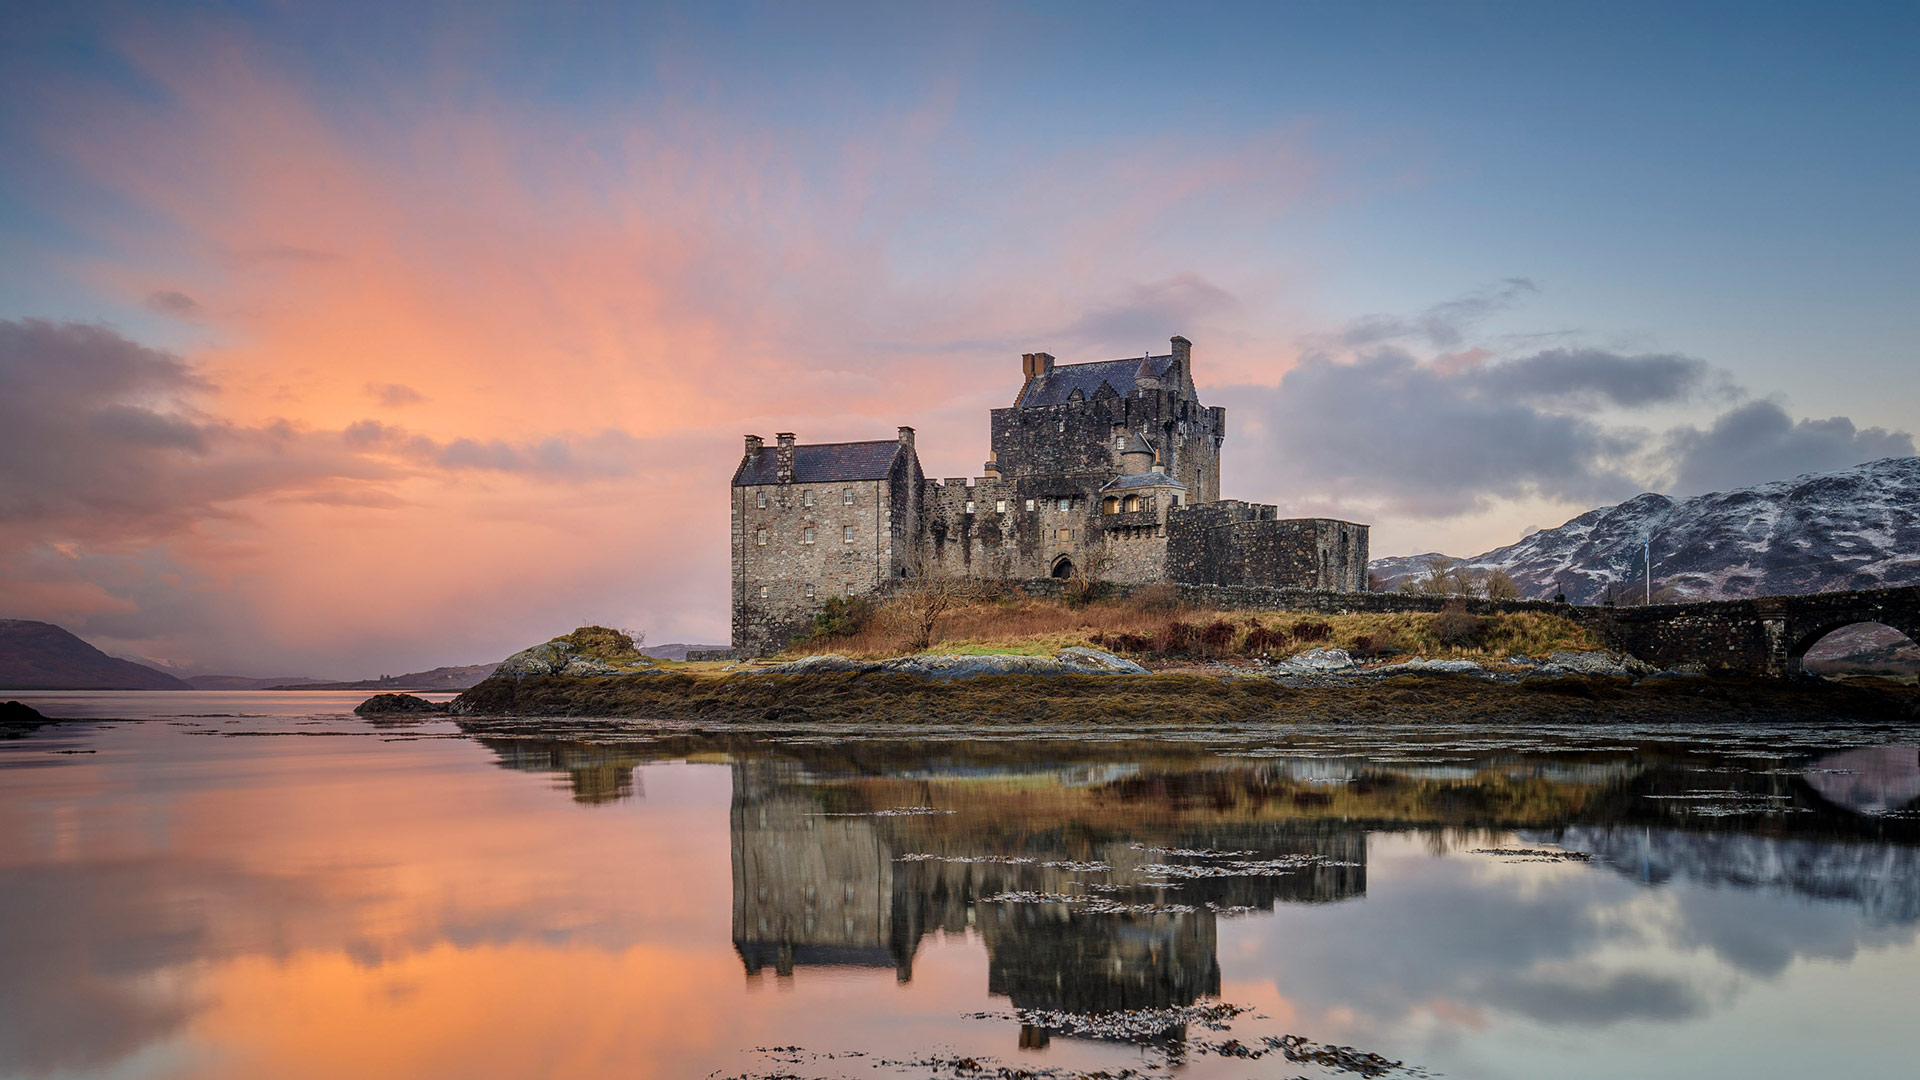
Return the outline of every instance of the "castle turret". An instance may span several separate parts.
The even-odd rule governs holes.
[[[1141,361],[1136,369],[1134,377],[1135,386],[1140,392],[1145,393],[1156,391],[1161,388],[1160,378],[1154,369],[1150,353],[1143,356]]]
[[[1156,455],[1155,450],[1140,433],[1134,432],[1125,440],[1121,454],[1121,472],[1126,475],[1140,475],[1153,471]]]

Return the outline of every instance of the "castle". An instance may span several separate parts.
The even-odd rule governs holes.
[[[906,578],[952,575],[996,581],[1084,576],[1115,582],[1273,586],[1345,592],[1367,589],[1368,526],[1329,519],[1280,519],[1274,506],[1219,499],[1220,451],[1226,434],[1225,409],[1202,406],[1194,386],[1191,342],[1176,335],[1168,355],[1062,365],[1046,352],[1022,355],[1023,382],[1012,406],[991,410],[990,452],[981,477],[932,480],[922,474],[909,426],[891,440],[804,445],[782,432],[772,447],[750,434],[731,485],[733,648],[750,653],[772,652],[808,625],[830,596],[866,596]]]

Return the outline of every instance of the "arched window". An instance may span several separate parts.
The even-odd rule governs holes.
[[[1120,512],[1120,501],[1118,497],[1111,496],[1104,498],[1102,506],[1103,513],[1108,514],[1116,514]]]
[[[1128,512],[1135,512],[1141,509],[1141,501],[1139,496],[1135,495],[1130,495],[1125,498],[1124,509]]]

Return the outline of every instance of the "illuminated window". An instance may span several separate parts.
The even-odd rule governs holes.
[[[1036,508],[1036,502],[1032,499],[1027,499],[1025,502],[1025,510],[1032,513]]]
[[[848,489],[843,492],[843,505],[854,505],[855,501],[855,491],[852,489]]]
[[[805,586],[805,594],[806,598],[811,599],[815,598],[816,592],[816,588],[814,584],[810,583]]]
[[[1102,505],[1103,513],[1108,514],[1116,514],[1120,512],[1120,501],[1117,497],[1109,496],[1104,499]]]
[[[997,500],[995,504],[995,513],[1005,513],[1007,508],[1007,504],[1005,500]]]
[[[760,598],[765,599],[769,597],[769,587],[764,585],[759,588],[759,594]]]
[[[1125,512],[1134,512],[1141,509],[1141,501],[1138,495],[1130,495],[1125,498],[1124,506]]]
[[[768,534],[766,529],[759,529],[756,533],[756,544],[759,546],[766,546]]]
[[[972,501],[967,501],[964,505],[964,514],[971,515],[975,514],[975,503]]]
[[[804,506],[811,508],[815,505],[815,493],[811,490],[806,490],[803,495]]]

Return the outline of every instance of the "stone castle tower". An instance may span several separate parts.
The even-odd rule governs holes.
[[[1176,335],[1166,355],[1062,365],[1046,352],[1022,355],[1022,385],[1010,407],[991,410],[990,454],[980,477],[928,480],[920,469],[911,428],[901,427],[895,440],[804,445],[782,432],[773,447],[750,435],[732,482],[733,647],[750,652],[772,651],[809,624],[829,596],[874,594],[893,581],[924,575],[956,575],[995,580],[1065,578],[1080,573],[1115,582],[1278,586],[1333,591],[1365,591],[1368,559],[1368,526],[1327,519],[1280,519],[1274,506],[1219,499],[1221,448],[1226,436],[1225,409],[1202,405],[1194,385],[1191,342]]]

